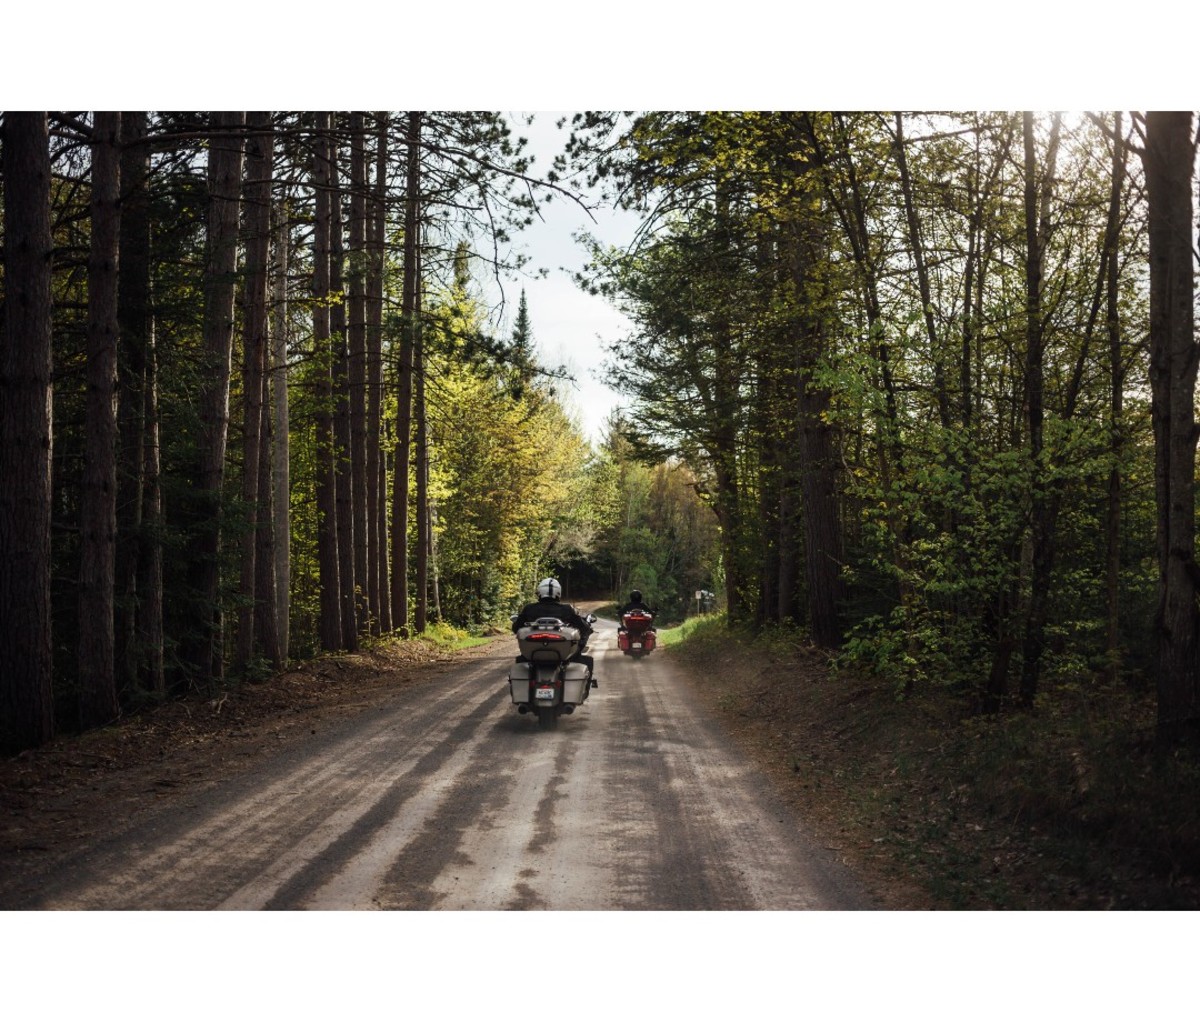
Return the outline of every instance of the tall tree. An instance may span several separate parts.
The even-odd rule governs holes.
[[[350,164],[347,277],[349,422],[350,428],[349,466],[352,496],[356,617],[361,628],[369,623],[368,595],[369,591],[368,564],[371,552],[369,544],[366,453],[367,433],[366,325],[367,217],[367,175],[365,117],[360,111],[350,114]]]
[[[199,436],[197,446],[189,576],[195,604],[193,631],[181,647],[181,658],[192,679],[204,687],[223,676],[222,613],[219,589],[221,534],[224,519],[222,494],[229,418],[229,396],[234,318],[245,112],[218,112],[211,115],[208,173],[208,216],[205,252],[202,372],[199,399]]]
[[[118,714],[114,653],[114,593],[115,589],[118,296],[118,269],[120,226],[120,112],[96,112],[92,132],[91,240],[88,273],[87,386],[87,427],[82,494],[78,648],[81,726],[89,728],[111,722]]]
[[[1120,463],[1122,453],[1124,369],[1119,299],[1119,254],[1121,199],[1125,172],[1126,153],[1123,136],[1123,114],[1117,111],[1114,124],[1109,214],[1105,232],[1104,251],[1106,259],[1106,321],[1109,344],[1109,366],[1110,388],[1109,421],[1111,459],[1105,521],[1106,553],[1106,671],[1111,682],[1119,676],[1121,658],[1119,629],[1120,619],[1120,597],[1122,477]]]
[[[0,352],[0,618],[0,750],[7,755],[42,743],[53,737],[51,601],[50,597],[52,408],[50,166],[47,113],[6,111],[0,129],[0,147],[3,155],[5,300],[3,346]]]
[[[413,362],[417,324],[415,311],[419,288],[417,259],[420,216],[420,159],[422,112],[414,111],[408,115],[404,237],[404,257],[402,295],[402,331],[399,364],[398,405],[394,462],[391,535],[392,553],[392,578],[391,587],[393,627],[403,634],[407,633],[409,622],[409,553],[408,534],[412,409]]]
[[[247,515],[246,528],[242,538],[241,595],[236,656],[238,669],[245,672],[259,649],[273,665],[280,662],[274,619],[273,569],[265,575],[257,557],[260,547],[270,550],[270,487],[259,490],[262,464],[269,464],[269,430],[264,428],[268,378],[269,322],[267,307],[274,142],[271,112],[253,112],[247,116],[247,157],[245,163],[244,212],[243,361],[243,455],[242,496]],[[266,618],[258,612],[264,602],[273,609]]]
[[[287,660],[290,642],[291,525],[290,520],[290,421],[288,387],[289,298],[288,279],[290,260],[290,220],[287,204],[276,205],[273,317],[274,323],[270,332],[271,350],[272,504],[273,515],[276,631],[281,659]]]
[[[341,649],[353,651],[357,648],[357,609],[356,602],[354,497],[352,485],[351,407],[345,283],[345,251],[343,229],[343,192],[340,173],[338,136],[336,132],[331,135],[330,184],[330,336],[332,347],[332,375],[334,423],[334,462],[337,521],[340,613],[342,630]]]
[[[372,617],[371,626],[374,634],[391,631],[391,603],[388,584],[388,572],[386,460],[382,451],[382,424],[383,316],[386,256],[385,248],[387,205],[388,137],[389,115],[380,111],[376,116],[375,172],[369,207],[367,294],[366,299],[367,417],[366,443],[367,501],[371,539],[369,545],[368,596]]]
[[[319,568],[320,618],[320,642],[322,650],[331,651],[342,648],[340,562],[338,545],[334,425],[333,354],[331,343],[331,279],[330,272],[332,171],[329,113],[317,113],[314,126],[312,178],[315,210],[313,236],[313,341],[318,377],[316,426],[317,468],[317,537]]]
[[[163,540],[164,524],[161,479],[160,420],[158,402],[158,362],[152,318],[146,351],[143,420],[146,426],[143,448],[141,527],[136,585],[139,596],[136,642],[141,652],[139,659],[139,676],[148,691],[160,697],[166,693],[166,677],[164,647]]]
[[[416,567],[416,595],[414,621],[414,631],[422,635],[427,627],[429,591],[429,563],[431,548],[431,524],[429,494],[429,436],[426,397],[426,343],[423,320],[423,299],[421,247],[418,243],[414,315],[415,321],[413,361],[414,393],[413,412],[415,423],[416,514],[417,536]]]
[[[146,604],[150,596],[137,586],[140,548],[152,538],[143,528],[144,518],[146,445],[149,426],[146,420],[147,363],[152,339],[151,278],[151,228],[149,191],[150,147],[147,142],[148,116],[146,112],[122,113],[121,187],[118,280],[118,477],[117,481],[116,596],[114,635],[117,682],[119,689],[129,692],[141,684],[159,696],[163,693],[141,676],[141,662],[147,652],[137,642],[138,620],[143,613],[157,613],[161,620],[161,606],[155,611]]]
[[[1197,607],[1200,573],[1195,557],[1195,386],[1199,353],[1194,330],[1193,182],[1196,149],[1191,112],[1152,112],[1146,115],[1144,159],[1149,208],[1150,285],[1150,376],[1155,447],[1159,597],[1155,623],[1158,639],[1158,734],[1167,742],[1195,732],[1200,724],[1200,612]]]
[[[1026,620],[1019,696],[1023,705],[1031,706],[1038,689],[1055,549],[1056,500],[1051,492],[1044,452],[1044,368],[1045,328],[1043,302],[1044,253],[1048,245],[1049,213],[1061,124],[1061,114],[1054,114],[1044,173],[1039,181],[1032,113],[1025,111],[1023,120],[1025,179],[1026,293],[1026,358],[1025,383],[1032,482],[1031,519],[1033,548],[1030,601]]]

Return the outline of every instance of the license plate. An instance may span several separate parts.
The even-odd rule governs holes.
[[[553,687],[538,687],[535,691],[535,699],[554,699],[555,691]]]
[[[638,649],[642,648],[643,644],[639,642],[635,642],[633,643],[632,644],[632,648]]]

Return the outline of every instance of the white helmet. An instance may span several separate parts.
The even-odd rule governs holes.
[[[537,592],[540,599],[552,599],[557,600],[561,594],[561,584],[555,579],[551,578],[547,578],[538,583]]]

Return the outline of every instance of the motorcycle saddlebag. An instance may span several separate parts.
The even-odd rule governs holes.
[[[527,662],[515,662],[510,666],[509,677],[510,692],[513,703],[518,705],[530,702],[530,682],[533,675],[533,665]]]
[[[563,687],[563,702],[571,704],[579,704],[585,701],[590,690],[588,669],[584,664],[572,662],[566,665]]]
[[[618,647],[620,650],[625,651],[629,649],[630,639],[628,631],[619,631],[617,635]]]

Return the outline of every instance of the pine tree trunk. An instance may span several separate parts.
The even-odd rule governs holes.
[[[440,622],[442,618],[440,591],[440,580],[437,535],[438,512],[436,501],[431,499],[429,506],[429,545],[430,571],[432,590],[432,603],[431,607],[432,619],[436,622]]]
[[[290,250],[290,221],[286,204],[277,207],[278,222],[275,241],[274,327],[271,332],[272,458],[272,510],[274,546],[275,604],[276,631],[281,663],[287,662],[290,645],[290,421],[288,386],[288,274]]]
[[[42,744],[53,737],[51,602],[50,598],[52,402],[50,172],[47,114],[43,113],[7,112],[0,127],[4,189],[5,314],[0,352],[0,496],[0,684],[0,753],[7,755]]]
[[[88,275],[87,379],[87,420],[81,507],[81,560],[79,585],[78,661],[80,690],[79,713],[81,727],[87,729],[111,722],[119,714],[114,667],[114,614],[116,526],[117,358],[118,330],[117,310],[120,221],[120,112],[97,112],[94,118],[92,150],[91,236]]]
[[[122,113],[121,202],[118,278],[118,470],[115,586],[114,655],[118,690],[129,691],[138,685],[140,653],[136,641],[140,605],[146,597],[137,587],[144,497],[146,363],[151,331],[149,177],[150,151],[145,141],[148,129],[146,112]]]
[[[243,144],[244,112],[213,114],[208,171],[209,200],[204,279],[204,310],[199,403],[200,429],[191,526],[191,561],[189,573],[195,609],[191,632],[181,644],[181,659],[193,682],[208,688],[223,675],[222,611],[219,588],[219,564],[223,518],[222,492],[228,425]]]
[[[320,590],[320,645],[325,652],[341,649],[342,634],[337,521],[332,368],[333,361],[330,334],[330,277],[331,177],[329,132],[331,116],[327,113],[317,113],[315,120],[313,170],[312,178],[315,195],[315,214],[313,236],[313,343],[318,372],[318,406],[316,415],[318,546]]]
[[[267,305],[271,199],[274,144],[270,112],[253,112],[247,118],[248,135],[244,191],[245,258],[243,300],[243,455],[242,496],[247,515],[246,530],[242,536],[240,596],[236,661],[238,671],[244,673],[254,658],[259,638],[256,634],[257,605],[265,596],[257,590],[257,556],[260,530],[270,530],[271,522],[260,506],[259,465],[265,433],[262,427],[266,388],[267,353],[269,348]]]
[[[802,363],[799,379],[800,457],[800,487],[804,512],[805,578],[811,638],[815,644],[834,650],[842,643],[841,605],[844,598],[842,534],[838,502],[837,463],[831,428],[826,419],[831,400],[829,392],[815,383],[812,373],[815,365]]]
[[[372,621],[368,603],[370,550],[366,452],[367,421],[365,312],[366,290],[367,177],[363,113],[351,113],[351,160],[348,274],[348,353],[350,436],[350,458],[354,545],[354,576],[356,583],[356,616],[361,628]]]
[[[377,113],[378,128],[374,185],[371,198],[368,237],[367,319],[366,330],[367,365],[367,433],[366,444],[367,500],[371,534],[368,585],[373,635],[391,631],[391,605],[388,582],[386,474],[381,448],[382,437],[382,335],[386,221],[386,190],[388,113]]]
[[[354,515],[352,486],[349,364],[344,276],[345,257],[342,224],[342,198],[338,143],[334,140],[331,147],[330,286],[333,301],[330,311],[330,331],[333,350],[334,444],[341,627],[342,631],[341,648],[347,651],[357,650],[357,635]]]
[[[402,330],[398,395],[397,430],[393,472],[392,539],[392,616],[394,629],[407,636],[409,622],[408,601],[408,532],[414,335],[416,327],[414,310],[417,291],[417,241],[419,209],[421,111],[409,113],[404,248],[404,276],[402,296]]]
[[[423,634],[428,624],[428,599],[430,524],[428,488],[429,472],[428,426],[425,395],[426,386],[426,366],[423,324],[420,235],[418,229],[418,244],[415,306],[414,387],[414,417],[416,421],[416,515],[417,533],[416,600],[414,626],[416,634]]]
[[[163,584],[163,511],[160,480],[161,476],[156,343],[153,317],[150,317],[146,339],[146,367],[143,417],[145,428],[141,522],[142,526],[139,538],[137,590],[140,599],[137,621],[138,677],[143,688],[159,697],[166,696],[166,684],[164,650]]]
[[[258,486],[265,454],[270,448],[268,429],[264,427],[266,402],[266,371],[270,341],[266,308],[271,245],[271,203],[272,171],[275,161],[275,140],[269,111],[248,115],[245,199],[246,264],[245,269],[242,358],[242,408],[244,412],[241,493],[247,514],[246,530],[241,542],[241,604],[238,614],[238,670],[245,673],[260,649],[272,663],[279,660],[274,625],[266,637],[257,625],[263,618],[258,606],[264,595],[258,558],[259,548],[270,549],[270,487]],[[274,590],[271,601],[274,616]]]
[[[266,363],[264,358],[262,378],[262,398],[260,402],[260,440],[258,464],[259,526],[257,530],[256,569],[255,591],[256,595],[254,632],[258,638],[261,655],[274,670],[282,669],[284,656],[279,642],[275,566],[275,546],[272,481],[271,428],[271,411],[268,398]]]
[[[823,260],[826,241],[819,223],[795,223],[792,228],[790,262],[794,295],[810,295],[813,299],[794,310],[796,335],[794,339],[798,451],[797,470],[803,515],[804,573],[810,634],[814,644],[834,650],[843,640],[842,613],[845,586],[842,576],[844,557],[839,495],[837,450],[828,414],[832,399],[829,390],[815,379],[815,374],[826,355],[828,346],[824,306],[827,300],[820,293],[826,285],[810,277]]]
[[[1144,157],[1149,208],[1151,385],[1156,464],[1157,530],[1160,583],[1155,625],[1158,638],[1158,735],[1166,744],[1194,734],[1200,724],[1200,620],[1196,599],[1200,573],[1195,560],[1194,496],[1196,437],[1194,397],[1197,368],[1197,346],[1194,333],[1193,202],[1191,189],[1195,158],[1191,112],[1152,112],[1147,115]]]

